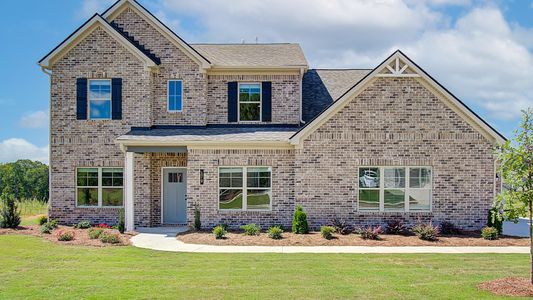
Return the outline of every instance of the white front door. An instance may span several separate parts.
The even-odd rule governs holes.
[[[162,210],[163,222],[165,224],[187,224],[187,219],[186,186],[186,168],[163,168],[163,194],[162,192],[163,200]]]

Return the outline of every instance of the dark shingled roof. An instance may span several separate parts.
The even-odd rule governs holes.
[[[306,72],[303,78],[302,109],[302,118],[306,122],[311,120],[329,105],[340,97],[356,83],[366,75],[372,71],[368,69],[311,69]]]

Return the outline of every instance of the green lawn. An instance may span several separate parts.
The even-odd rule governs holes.
[[[199,254],[159,252],[129,247],[95,248],[57,245],[32,236],[2,235],[0,239],[0,299],[6,299],[121,298],[162,298],[181,299],[186,298],[217,299],[256,298],[279,299],[357,298],[374,299],[392,298],[413,299],[453,299],[492,298],[489,293],[476,291],[476,284],[485,280],[512,275],[527,276],[529,267],[528,255],[441,255],[419,254],[408,255],[312,254]]]

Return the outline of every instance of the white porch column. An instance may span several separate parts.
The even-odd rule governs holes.
[[[124,205],[125,213],[125,227],[126,231],[134,231],[134,179],[133,175],[134,171],[134,152],[126,152],[125,159],[125,201]]]

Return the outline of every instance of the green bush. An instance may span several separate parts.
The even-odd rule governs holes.
[[[332,239],[333,237],[333,233],[335,232],[335,228],[332,226],[322,226],[321,225],[320,230],[322,237],[328,240]]]
[[[369,227],[359,229],[358,232],[363,239],[375,240],[379,240],[380,238],[379,234],[380,235],[383,232],[381,226],[374,227],[370,226],[367,226]]]
[[[81,229],[87,229],[92,227],[91,222],[89,221],[84,220],[79,222],[75,225],[74,224],[74,228]]]
[[[435,226],[433,226],[430,222],[429,224],[425,224],[421,223],[423,224],[418,224],[414,226],[412,230],[420,239],[430,241],[434,241],[438,240],[439,228]]]
[[[21,222],[20,215],[20,210],[18,207],[14,197],[9,195],[4,195],[1,200],[0,211],[0,228],[17,228]]]
[[[74,232],[72,231],[60,231],[57,233],[57,237],[58,241],[70,241],[74,239]]]
[[[216,239],[221,239],[225,238],[225,236],[227,232],[223,225],[217,225],[213,230],[213,234],[214,234]]]
[[[40,233],[43,234],[49,234],[53,231],[54,227],[48,222],[43,224],[40,227]]]
[[[119,209],[118,221],[117,228],[118,230],[122,235],[125,231],[125,226],[124,213],[124,209]]]
[[[54,229],[58,227],[58,221],[54,219],[49,219],[47,223],[53,228],[51,229]]]
[[[261,228],[257,225],[252,223],[253,224],[247,224],[240,227],[243,231],[244,229],[244,234],[250,236],[259,235],[260,233]]]
[[[443,221],[440,225],[440,233],[443,234],[451,235],[456,234],[460,234],[463,232],[458,228],[451,222],[447,221]]]
[[[292,232],[298,234],[305,234],[309,233],[309,228],[307,220],[307,216],[305,212],[303,210],[302,206],[298,205],[297,205],[294,213],[292,227]]]
[[[90,228],[88,231],[88,235],[90,239],[98,239],[100,237],[104,230],[100,228]]]
[[[48,218],[45,216],[40,216],[37,221],[38,221],[38,224],[42,226],[44,224],[48,222]]]
[[[194,217],[194,222],[193,227],[195,230],[200,231],[201,229],[201,214],[200,209],[198,204],[195,204]]]
[[[497,228],[487,226],[487,227],[482,228],[481,233],[481,235],[484,239],[489,240],[493,240],[498,239],[499,234]]]
[[[498,215],[498,209],[494,207],[488,211],[487,227],[492,227],[497,229],[499,235],[500,234],[502,233],[503,225],[503,220]]]
[[[282,228],[277,226],[269,227],[267,231],[269,238],[274,239],[281,239],[282,237],[283,230]]]
[[[105,243],[116,244],[120,243],[121,241],[120,235],[116,233],[113,233],[109,231],[105,231],[105,229],[100,235],[99,237],[101,242]]]

